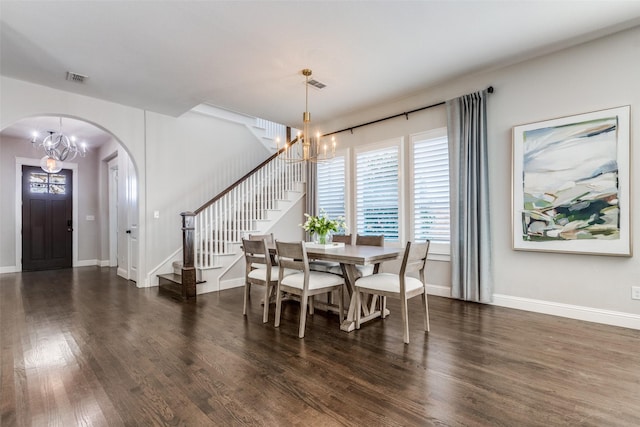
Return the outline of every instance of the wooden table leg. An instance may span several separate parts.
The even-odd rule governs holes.
[[[360,310],[365,315],[361,315],[361,324],[376,318],[381,317],[381,312],[379,309],[375,309],[375,299],[372,299],[372,304],[367,307],[368,300],[362,301],[360,307],[356,307],[356,299],[354,295],[355,291],[355,282],[358,277],[358,271],[354,264],[341,264],[342,271],[350,298],[348,313],[340,328],[343,331],[350,332],[356,329],[355,328],[356,310]],[[388,310],[385,310],[385,315],[388,314]]]

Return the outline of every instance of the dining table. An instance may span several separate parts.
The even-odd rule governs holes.
[[[361,298],[360,307],[356,307],[358,299],[354,297],[355,291],[355,282],[359,277],[359,272],[356,266],[373,265],[392,260],[397,259],[404,250],[401,248],[359,245],[327,245],[323,248],[313,244],[307,244],[306,249],[308,259],[338,262],[340,265],[350,299],[349,307],[347,315],[340,327],[342,331],[350,332],[355,330],[357,310],[361,310],[361,323],[367,322],[381,316],[381,310],[382,304],[376,305],[377,297]],[[269,249],[275,254],[275,244],[269,244]],[[385,316],[390,312],[385,308]]]

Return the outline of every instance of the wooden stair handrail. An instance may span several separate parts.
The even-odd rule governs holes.
[[[283,152],[298,141],[297,137],[292,141],[288,142],[284,144],[284,146],[245,175],[207,202],[193,212],[196,215],[211,205],[238,186],[247,179],[260,169],[280,155]],[[290,140],[290,129],[291,128],[287,127],[287,140]]]

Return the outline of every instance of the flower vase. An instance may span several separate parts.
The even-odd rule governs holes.
[[[319,244],[324,245],[328,244],[330,241],[330,234],[328,233],[317,233],[317,231],[315,234],[316,238],[316,242]]]

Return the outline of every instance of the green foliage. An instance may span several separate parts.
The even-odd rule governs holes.
[[[301,225],[305,231],[306,231],[320,235],[325,235],[330,232],[337,232],[346,230],[346,224],[343,216],[336,219],[330,219],[324,210],[321,210],[320,215],[316,216],[312,216],[306,213],[303,215],[307,218],[305,223]]]

